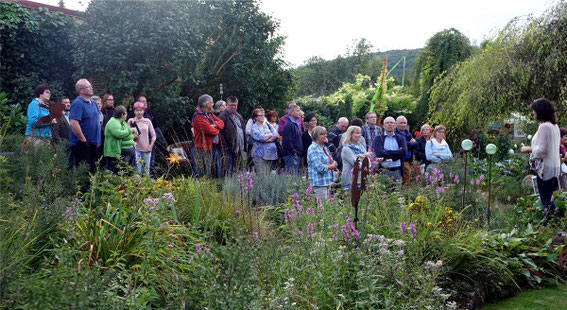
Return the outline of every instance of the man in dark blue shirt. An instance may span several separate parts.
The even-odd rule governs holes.
[[[303,150],[303,146],[301,136],[302,135],[300,127],[297,121],[301,114],[300,107],[292,103],[288,108],[287,113],[289,117],[288,121],[286,122],[282,133],[283,137],[282,142],[283,153],[282,156],[284,160],[286,172],[293,174],[299,174],[299,159]]]
[[[93,88],[89,81],[85,79],[80,79],[76,84],[75,88],[79,96],[72,102],[69,118],[71,131],[69,137],[69,144],[71,148],[73,162],[72,165],[77,166],[82,162],[87,163],[91,172],[95,172],[97,156],[97,148],[100,144],[101,138],[101,132],[99,120],[99,115],[97,103],[90,98],[93,96]]]

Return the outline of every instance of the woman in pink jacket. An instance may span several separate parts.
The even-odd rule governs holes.
[[[128,120],[129,126],[134,127],[138,130],[139,134],[136,141],[135,152],[136,150],[136,163],[135,168],[137,173],[143,176],[149,176],[151,152],[152,152],[154,144],[156,140],[156,134],[152,122],[148,119],[143,117],[145,110],[144,104],[141,102],[136,102],[133,106],[135,117]]]

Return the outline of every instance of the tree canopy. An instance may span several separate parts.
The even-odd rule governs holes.
[[[197,99],[202,93],[209,93],[217,100],[221,99],[219,93],[222,82],[225,95],[235,95],[240,99],[242,112],[260,104],[270,108],[283,105],[290,97],[289,90],[292,84],[291,74],[283,68],[285,64],[279,55],[284,39],[275,33],[278,25],[270,16],[260,12],[255,2],[227,1],[139,1],[135,3],[95,0],[90,3],[85,15],[85,21],[80,27],[74,42],[78,48],[74,58],[79,75],[92,78],[100,92],[112,91],[127,104],[133,102],[133,97],[142,92],[147,94],[162,119],[167,120],[166,126],[170,128],[183,123]]]
[[[433,123],[445,123],[450,131],[463,134],[475,126],[485,125],[487,121],[499,121],[511,118],[511,113],[516,112],[529,116],[529,105],[534,99],[545,97],[555,102],[557,107],[560,121],[566,121],[565,107],[567,103],[567,24],[567,3],[563,2],[549,10],[540,18],[530,18],[527,23],[518,18],[509,23],[496,37],[485,44],[483,50],[453,68],[443,77],[436,80],[431,90],[429,112]]]
[[[75,70],[72,60],[73,47],[71,40],[71,36],[75,29],[75,23],[73,19],[60,13],[52,13],[42,8],[34,11],[24,8],[15,3],[5,2],[0,2],[0,89],[5,91],[10,99],[23,103],[27,103],[32,99],[34,88],[41,83],[49,83],[55,97],[66,94],[73,89],[73,74]]]
[[[457,63],[471,56],[473,49],[468,38],[456,29],[452,28],[441,31],[435,34],[427,41],[426,45],[419,55],[416,62],[413,89],[413,93],[420,98],[416,113],[419,119],[425,119],[427,114],[430,92],[430,90],[436,78]]]

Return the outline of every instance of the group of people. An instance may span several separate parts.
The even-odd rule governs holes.
[[[198,100],[196,110],[192,117],[193,146],[191,153],[197,175],[216,177],[228,175],[244,167],[253,166],[258,173],[277,173],[281,171],[298,175],[306,173],[316,195],[323,200],[327,197],[331,184],[338,183],[348,190],[352,185],[352,172],[357,158],[368,157],[383,173],[404,184],[410,183],[412,173],[422,173],[443,161],[451,159],[453,155],[445,138],[445,127],[441,124],[434,128],[426,124],[422,126],[417,140],[408,129],[406,116],[385,117],[380,128],[377,114],[373,112],[366,113],[366,123],[357,117],[351,121],[342,116],[330,130],[317,125],[316,114],[305,114],[295,102],[289,102],[284,116],[279,119],[276,111],[267,112],[261,107],[256,107],[247,122],[238,111],[238,100],[234,95],[215,103],[212,96],[204,94]],[[92,84],[87,79],[80,79],[75,86],[78,96],[72,103],[68,97],[62,97],[59,102],[64,105],[63,115],[48,122],[43,120],[50,114],[51,90],[47,84],[38,85],[27,109],[26,143],[36,146],[48,140],[66,144],[69,164],[73,167],[85,162],[93,173],[99,160],[104,168],[116,171],[118,158],[133,167],[141,175],[150,175],[155,162],[155,145],[158,132],[155,115],[149,110],[146,95],[139,95],[130,112],[123,106],[114,106],[114,95],[107,93],[102,98],[94,96]],[[537,175],[537,184],[541,201],[551,215],[555,209],[552,194],[561,185],[567,188],[567,176],[567,130],[558,127],[553,104],[543,97],[533,102],[531,106],[534,117],[540,124],[530,146],[523,146],[521,152],[531,153],[530,162]],[[420,169],[412,169],[414,160],[418,162]]]
[[[262,107],[256,107],[252,112],[251,118],[246,121],[238,111],[238,99],[230,95],[226,101],[214,101],[210,95],[202,95],[199,99],[196,111],[192,118],[192,130],[194,137],[194,163],[198,174],[216,177],[230,174],[248,163],[259,173],[277,173],[281,171],[298,175],[306,173],[313,188],[320,198],[325,198],[332,183],[341,183],[343,187],[349,189],[351,185],[353,168],[358,157],[370,157],[384,173],[406,184],[410,182],[414,158],[419,162],[423,172],[436,164],[453,156],[445,138],[445,127],[441,125],[434,128],[424,124],[421,129],[421,136],[416,140],[407,128],[407,120],[403,115],[397,118],[385,117],[382,128],[378,124],[378,115],[374,112],[367,113],[365,122],[357,118],[350,121],[344,117],[339,118],[336,124],[328,132],[325,128],[317,125],[316,115],[312,113],[305,115],[294,101],[288,103],[285,115],[278,120],[277,112],[273,111],[266,113]]]
[[[72,103],[68,97],[63,97],[58,101],[65,106],[61,117],[53,119],[49,122],[40,122],[41,117],[50,116],[51,90],[48,84],[38,85],[35,89],[35,97],[28,106],[27,111],[26,142],[35,145],[45,143],[50,140],[54,143],[65,143],[70,167],[75,167],[82,163],[86,163],[91,172],[95,172],[98,161],[101,167],[115,172],[118,170],[117,163],[120,158],[128,165],[133,167],[138,174],[148,176],[152,173],[155,163],[155,145],[158,133],[162,133],[156,126],[157,121],[154,114],[148,108],[147,98],[144,94],[139,95],[130,112],[123,106],[114,106],[114,95],[108,92],[101,98],[94,95],[91,83],[85,79],[81,79],[74,85],[78,96]]]

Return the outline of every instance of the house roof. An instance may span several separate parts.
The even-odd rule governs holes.
[[[17,0],[15,1],[23,7],[34,9],[42,7],[47,9],[52,12],[62,12],[63,14],[77,18],[81,18],[81,12],[78,11],[51,5],[25,0]]]

